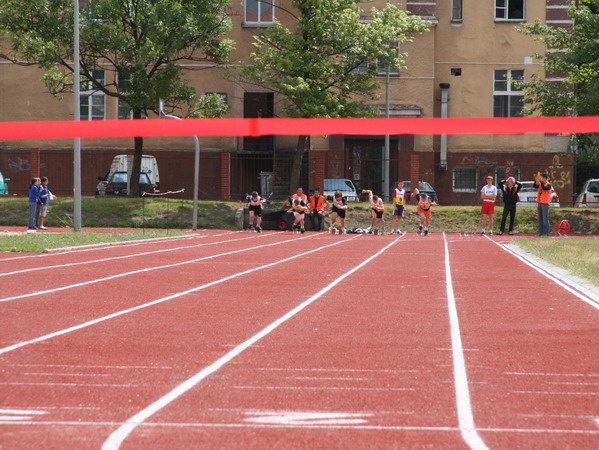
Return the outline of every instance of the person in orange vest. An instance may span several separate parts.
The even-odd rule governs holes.
[[[548,176],[546,173],[538,174],[535,177],[534,187],[537,188],[537,198],[536,196],[539,231],[539,236],[544,237],[549,237],[549,207],[553,190],[552,186],[548,181]]]
[[[313,231],[322,231],[323,227],[324,218],[323,216],[325,208],[327,204],[325,197],[320,193],[320,188],[315,188],[313,194],[310,198],[309,203],[310,213],[310,220]]]
[[[412,198],[416,196],[418,199],[417,212],[420,218],[419,230],[418,234],[422,236],[427,236],[429,232],[430,221],[431,217],[431,206],[438,206],[426,193],[420,193],[417,187],[411,195]]]
[[[303,189],[302,187],[298,187],[296,193],[292,195],[288,198],[287,206],[291,207],[295,199],[299,199],[303,204],[304,206],[307,205],[308,201],[307,195],[303,193]]]

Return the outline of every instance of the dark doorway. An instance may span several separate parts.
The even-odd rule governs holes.
[[[274,93],[262,93],[244,92],[244,118],[271,118],[274,114],[273,109]],[[244,137],[243,142],[243,150],[253,152],[273,152],[273,136],[261,136],[259,137]]]
[[[384,138],[365,139],[356,139],[354,138],[346,140],[346,147],[349,153],[349,178],[353,181],[359,193],[363,189],[371,190],[377,195],[389,195],[386,193],[382,192],[384,175],[383,172],[383,166]],[[397,156],[397,139],[395,136],[390,142],[390,160],[396,160]],[[392,163],[390,169],[390,177],[393,181],[396,175]],[[393,184],[390,180],[390,186]]]

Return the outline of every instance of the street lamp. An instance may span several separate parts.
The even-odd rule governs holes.
[[[194,140],[195,148],[194,171],[194,181],[193,202],[192,225],[192,230],[197,230],[198,212],[198,204],[199,182],[200,156],[200,147],[199,140],[197,136],[193,136]],[[162,118],[172,119],[183,120],[182,118],[172,115],[166,114],[164,111],[164,101],[160,99],[159,108],[159,117]]]

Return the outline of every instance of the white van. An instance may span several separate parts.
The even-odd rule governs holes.
[[[340,191],[344,197],[346,197],[348,201],[359,201],[359,196],[354,185],[352,181],[348,179],[324,179],[324,187],[323,194],[325,197],[334,196],[336,191]]]
[[[109,171],[102,177],[98,177],[99,182],[96,188],[96,195],[106,195],[106,187],[112,174],[116,172],[130,172],[133,159],[133,155],[116,155],[111,164]],[[158,166],[155,156],[143,155],[141,163],[141,173],[146,173],[154,187],[154,192],[159,194],[159,183],[160,183]]]
[[[581,192],[578,196],[575,203],[575,207],[590,207],[599,208],[599,179],[590,179],[585,182],[582,188]]]

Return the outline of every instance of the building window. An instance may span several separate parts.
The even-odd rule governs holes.
[[[105,94],[96,90],[91,81],[86,84],[84,84],[80,93],[80,120],[105,120]],[[93,78],[103,85],[105,84],[105,70],[94,70],[92,73]]]
[[[521,21],[525,19],[525,0],[495,0],[495,21]]]
[[[452,18],[451,20],[455,22],[461,22],[462,20],[462,0],[453,0],[452,3]]]
[[[517,117],[522,115],[523,105],[523,94],[520,85],[524,80],[524,70],[494,70],[494,85],[493,98],[494,104],[493,117]]]
[[[377,62],[377,72],[379,76],[386,76],[387,69],[387,65],[381,64]],[[395,50],[394,57],[399,59],[400,53],[399,42],[394,40],[391,44]],[[389,66],[389,72],[391,76],[399,76],[399,71],[396,67]]]
[[[249,26],[272,26],[274,21],[274,4],[275,0],[244,0],[244,25]]]
[[[508,176],[507,173],[507,168],[505,167],[498,167],[496,168],[495,177],[495,182],[498,186],[500,180],[506,180]],[[511,167],[510,174],[509,176],[515,177],[513,178],[518,181],[520,180],[520,168],[518,167]]]
[[[453,169],[453,192],[477,192],[477,186],[476,167],[459,167]]]

